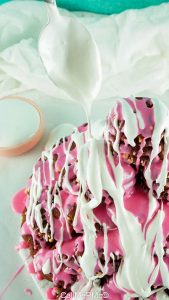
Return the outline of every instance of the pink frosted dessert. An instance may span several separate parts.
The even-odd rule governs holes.
[[[169,154],[169,113],[165,106],[158,101],[147,98],[128,99],[119,100],[113,111],[108,115],[103,137],[99,139],[89,137],[87,125],[83,125],[73,132],[71,136],[63,138],[50,149],[44,152],[34,167],[32,176],[24,193],[18,194],[22,204],[22,212],[21,235],[23,240],[20,247],[29,248],[32,259],[29,269],[40,280],[49,280],[52,286],[46,292],[47,299],[97,299],[120,300],[141,299],[160,300],[167,299],[169,292],[169,197],[169,167],[168,162]]]

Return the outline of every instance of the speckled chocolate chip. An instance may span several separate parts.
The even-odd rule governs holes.
[[[60,280],[57,285],[57,287],[62,288],[64,287],[64,281]]]
[[[161,199],[162,197],[162,200],[167,200],[168,196],[168,193],[165,191],[163,191],[160,196]]]
[[[142,135],[138,135],[134,140],[134,142],[137,144],[135,145],[140,144],[141,144],[142,140],[143,142],[144,137]]]
[[[149,161],[149,157],[145,155],[143,155],[142,157],[141,155],[140,161],[140,165],[144,167],[146,166]]]
[[[52,282],[53,280],[53,276],[50,272],[50,274],[46,274],[46,275],[42,273],[43,278],[47,280],[48,281]]]
[[[71,145],[70,151],[73,151],[76,147],[76,145],[74,141],[73,141]]]
[[[169,289],[165,289],[164,291],[169,297]]]
[[[77,275],[71,275],[73,274],[70,275],[72,282],[76,282],[77,280]]]
[[[77,176],[75,174],[69,179],[70,183],[74,182],[77,178]]]
[[[68,257],[66,254],[62,254],[62,258],[65,259],[69,258]]]
[[[33,258],[34,256],[38,251],[40,248],[40,246],[37,242],[36,240],[36,244],[35,244],[31,235],[27,234],[28,235],[23,235],[22,237],[23,239],[27,244],[30,251],[30,254]]]
[[[56,162],[58,158],[58,154],[54,153],[56,154],[53,154],[53,158],[54,164]]]
[[[39,232],[37,234],[39,239],[42,240],[44,236],[44,234]]]
[[[125,121],[123,120],[118,120],[118,126],[120,130],[124,127]]]
[[[143,97],[135,97],[135,99],[139,100],[143,100],[145,98]]]
[[[100,280],[100,286],[103,286],[109,282],[110,276],[107,275],[103,276]]]
[[[120,266],[122,260],[122,256],[120,255],[116,256],[115,254],[115,261],[114,259],[115,268],[115,272],[118,272],[118,270]]]
[[[137,159],[135,155],[128,154],[124,153],[126,154],[122,154],[122,156],[124,159],[125,160],[130,164],[135,164],[136,163],[136,159]]]
[[[76,257],[80,257],[79,256],[81,257],[83,254],[83,252],[79,251],[77,252],[76,253]]]
[[[58,208],[56,207],[52,210],[52,214],[55,219],[59,219],[60,215],[60,212]]]
[[[44,214],[45,216],[45,212],[46,212],[44,208],[42,207],[40,210],[40,211],[43,217]]]
[[[63,143],[63,139],[62,137],[59,141],[59,145],[61,145]]]
[[[44,229],[46,227],[47,223],[48,222],[44,219],[42,222]]]
[[[28,245],[32,245],[33,243],[33,237],[31,235],[27,234],[26,234],[22,236],[24,240]]]
[[[95,223],[95,227],[97,232],[102,232],[103,230],[103,226],[98,223]]]
[[[76,205],[74,205],[70,210],[68,214],[67,215],[67,220],[68,224],[72,224],[74,219],[76,209]]]
[[[21,216],[21,228],[24,223],[25,223],[26,219],[26,215],[27,209],[25,208]]]
[[[122,131],[120,134],[120,145],[125,144],[126,137],[124,133]]]
[[[146,100],[146,105],[148,108],[152,108],[153,107],[153,103],[151,99],[147,99],[149,100]]]

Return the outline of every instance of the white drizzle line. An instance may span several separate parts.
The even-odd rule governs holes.
[[[163,291],[161,291],[157,293],[156,298],[158,300],[168,300],[169,298],[167,294]]]
[[[40,169],[39,167],[36,171],[34,167],[33,172],[32,179],[32,183],[30,191],[30,196],[29,205],[27,211],[26,217],[26,221],[29,226],[30,224],[33,229],[34,225],[34,218],[37,222],[37,218],[35,218],[35,208],[39,199],[40,199],[41,194],[42,190],[41,179],[41,174]]]
[[[150,189],[149,194],[149,211],[148,220],[151,218],[154,212],[157,207],[156,200],[153,195],[152,185],[151,172],[151,165],[154,158],[158,155],[159,151],[159,145],[163,131],[166,130],[165,135],[165,139],[168,141],[169,136],[168,135],[167,124],[169,116],[168,110],[162,103],[157,100],[151,100],[153,101],[154,113],[155,122],[152,137],[152,149],[149,163],[144,174],[147,184]],[[163,161],[161,173],[160,173],[158,178],[157,179],[158,184],[159,182],[159,187],[157,191],[158,195],[159,196],[165,184],[167,176],[167,157],[169,149],[168,144],[166,144],[165,147],[164,159]]]
[[[121,101],[122,107],[122,111],[123,119],[125,120],[124,127],[124,133],[127,138],[128,142],[131,146],[135,146],[134,138],[138,135],[138,130],[137,119],[131,107],[128,103],[128,102],[123,100]]]
[[[125,210],[123,202],[123,192],[122,185],[123,173],[123,169],[119,163],[117,167],[113,166],[113,161],[110,156],[109,159],[114,170],[115,177],[118,194],[112,190],[111,183],[111,179],[108,175],[105,181],[107,181],[106,185],[108,185],[107,190],[114,200],[116,208],[116,213],[117,225],[118,225],[121,243],[124,251],[124,261],[119,270],[117,274],[117,282],[118,286],[122,289],[127,289],[135,291],[136,294],[145,298],[151,295],[151,282],[149,285],[148,280],[151,273],[153,277],[154,266],[155,267],[154,263],[151,257],[151,246],[157,234],[160,220],[160,211],[149,226],[147,233],[146,240],[144,240],[144,236],[140,225],[137,220],[135,216]],[[126,113],[126,118],[131,121],[132,126],[132,130],[126,131],[127,140],[133,142],[134,138],[138,135],[137,127],[133,128],[133,126],[137,126],[135,121],[134,123],[132,118],[135,118],[134,113],[127,109],[125,111],[126,103],[123,107],[123,118],[124,116],[124,110]],[[117,120],[117,112],[114,121],[114,125],[117,132],[115,144],[115,150],[119,155],[119,148],[118,144],[119,138],[119,132]],[[156,276],[158,273],[158,268],[155,268]],[[159,140],[154,141],[159,145]],[[160,138],[162,136],[159,134]],[[104,190],[106,188],[103,186]]]
[[[43,265],[42,268],[43,274],[47,275],[48,274],[51,272],[51,263],[49,257]]]
[[[161,273],[162,280],[165,287],[169,287],[169,275],[168,268],[163,259],[164,254],[163,243],[163,230],[162,225],[165,215],[162,207],[161,211],[160,212],[160,217],[158,230],[156,239],[155,243],[155,247],[156,253],[158,256],[159,263],[158,261],[160,271]]]
[[[52,202],[51,204],[52,200],[51,190],[50,188],[47,192],[47,207],[49,215],[50,231],[51,239],[53,239],[54,233],[54,228],[53,219],[52,206]]]
[[[62,259],[61,261],[58,267],[57,268],[55,256],[54,254],[54,250],[53,252],[52,261],[53,270],[56,276],[60,271],[62,266]]]

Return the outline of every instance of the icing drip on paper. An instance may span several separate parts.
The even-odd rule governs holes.
[[[3,290],[0,291],[0,299],[3,299],[3,297],[6,293],[13,283],[22,272],[25,267],[25,265],[22,265],[16,272],[9,281]]]
[[[26,295],[31,296],[33,295],[31,294],[33,294],[31,290],[27,288],[25,288],[24,291]]]

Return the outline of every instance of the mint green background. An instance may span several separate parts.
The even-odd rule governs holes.
[[[56,0],[58,5],[59,6],[65,8],[69,10],[74,10],[79,11],[77,10],[87,11],[106,14],[118,13],[131,8],[142,8],[147,7],[153,5],[158,5],[162,3],[169,2],[169,0]],[[2,4],[12,0],[0,0],[0,4]]]

